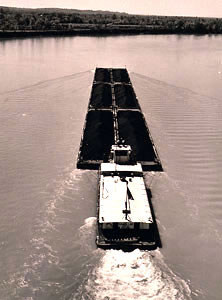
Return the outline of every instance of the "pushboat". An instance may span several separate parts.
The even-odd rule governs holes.
[[[99,187],[97,211],[97,232],[96,243],[98,247],[105,248],[134,248],[149,249],[156,248],[154,224],[148,197],[144,181],[142,167],[140,163],[136,162],[133,156],[132,150],[130,145],[112,145],[110,153],[110,158],[108,162],[101,163],[99,171]]]

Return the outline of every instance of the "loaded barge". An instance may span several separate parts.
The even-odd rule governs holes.
[[[99,169],[101,163],[108,160],[111,146],[123,140],[125,144],[130,145],[137,161],[140,162],[144,171],[162,171],[162,166],[143,114],[126,69],[117,69],[97,68],[95,74],[87,112],[80,148],[77,164],[77,167],[81,169]]]
[[[82,137],[78,156],[77,167],[83,169],[99,169],[99,185],[97,211],[97,234],[96,243],[98,247],[107,248],[130,248],[153,249],[158,246],[158,233],[155,220],[152,212],[143,177],[143,170],[150,171],[162,171],[162,166],[135,93],[127,71],[126,69],[97,68],[95,74]]]

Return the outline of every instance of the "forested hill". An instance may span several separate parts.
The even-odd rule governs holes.
[[[23,13],[30,14],[35,13],[46,14],[44,13],[52,14],[56,13],[60,14],[104,14],[109,15],[109,14],[113,15],[114,13],[118,15],[118,14],[123,15],[129,15],[126,13],[115,12],[96,10],[97,11],[91,10],[82,10],[76,9],[56,8],[38,8],[34,9],[32,8],[28,8],[10,7],[0,6],[0,9],[2,9],[6,12],[17,13]]]
[[[139,15],[133,15],[125,13],[102,11],[96,11],[69,9],[48,8],[42,9],[31,9],[21,8],[1,7],[0,5],[0,36],[7,36],[7,33],[18,35],[22,33],[29,34],[35,33],[68,34],[85,33],[89,34],[94,33],[106,33],[170,33],[193,34],[222,34],[222,18],[210,18],[188,17]]]

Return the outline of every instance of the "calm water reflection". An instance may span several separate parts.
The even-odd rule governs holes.
[[[204,36],[156,35],[147,36],[145,35],[137,36],[99,37],[75,37],[53,38],[39,38],[15,40],[6,40],[0,41],[0,57],[1,71],[4,75],[4,79],[1,83],[1,92],[30,85],[40,81],[63,76],[95,68],[95,66],[126,66],[129,70],[154,78],[161,80],[180,87],[184,87],[205,95],[216,97],[220,98],[222,87],[221,83],[222,77],[222,59],[221,36]]]

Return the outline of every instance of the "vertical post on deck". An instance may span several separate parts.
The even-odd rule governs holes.
[[[118,108],[116,104],[115,93],[114,86],[115,82],[114,84],[112,69],[110,69],[111,88],[112,98],[112,107],[113,119],[114,135],[114,140],[115,144],[118,144],[119,138],[118,122],[117,118]]]

